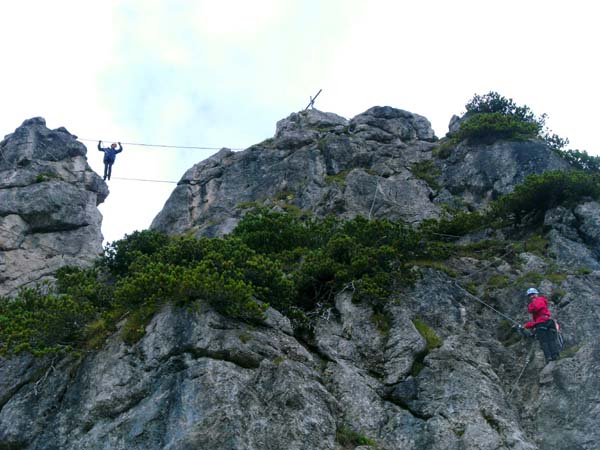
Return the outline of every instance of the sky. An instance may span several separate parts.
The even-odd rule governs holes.
[[[570,140],[569,148],[599,155],[595,129],[597,107],[600,103],[598,45],[600,38],[595,2],[584,0],[487,0],[366,0],[102,0],[24,0],[0,3],[0,57],[0,137],[11,133],[27,118],[43,116],[49,128],[65,127],[88,147],[88,162],[95,171],[102,174],[102,154],[96,150],[97,140],[169,145],[243,149],[274,135],[276,122],[304,108],[320,88],[315,108],[351,118],[375,105],[388,105],[428,117],[438,138],[446,134],[451,115],[460,115],[473,95],[494,91],[549,118],[546,123],[553,132]],[[164,204],[176,184],[125,180],[120,178],[178,181],[186,170],[217,151],[125,145],[114,166],[109,196],[101,206],[104,242],[112,242],[135,230],[147,229]]]

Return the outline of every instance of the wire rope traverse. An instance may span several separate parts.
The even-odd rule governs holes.
[[[179,182],[178,181],[166,180],[143,179],[140,178],[114,177],[111,179],[116,180],[134,181],[143,182],[164,183],[178,184]]]
[[[138,143],[134,142],[120,142],[124,145],[151,147],[167,148],[180,149],[208,150],[220,150],[225,147],[218,147],[196,146],[182,146],[178,145],[158,144]],[[101,141],[98,139],[88,139],[78,138],[79,141],[92,142],[96,142]],[[245,150],[242,148],[232,148],[226,147],[234,151],[238,151]],[[116,140],[101,140],[106,142],[119,142]]]

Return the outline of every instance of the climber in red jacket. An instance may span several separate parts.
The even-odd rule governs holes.
[[[545,356],[546,362],[558,359],[561,348],[558,332],[555,321],[551,317],[548,307],[548,301],[546,297],[539,295],[538,289],[532,288],[527,289],[527,296],[530,301],[528,307],[528,311],[532,316],[532,321],[525,323],[523,328],[534,329],[534,333],[540,344]]]

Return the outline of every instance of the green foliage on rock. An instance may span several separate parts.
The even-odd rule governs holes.
[[[494,91],[491,91],[484,95],[475,94],[471,100],[469,100],[465,106],[467,114],[483,114],[496,113],[513,117],[524,122],[536,123],[541,127],[544,127],[546,115],[544,115],[538,119],[529,107],[525,105],[521,106],[517,105],[513,100],[505,97]]]
[[[418,332],[422,335],[426,342],[426,352],[429,352],[435,348],[439,348],[442,344],[442,340],[435,332],[435,331],[426,324],[419,318],[414,318],[413,323]]]
[[[452,241],[465,235],[480,230],[518,225],[527,225],[532,226],[539,225],[543,219],[546,211],[558,206],[572,207],[582,201],[600,199],[600,174],[577,171],[549,171],[542,174],[536,174],[528,176],[523,183],[515,187],[514,191],[490,203],[489,207],[485,211],[461,212],[436,220],[426,220],[421,223],[419,230],[428,241],[431,251],[435,246],[434,241]],[[524,244],[526,248],[532,247],[536,250],[542,250],[546,242],[532,240]],[[438,258],[443,257],[448,248],[438,244]]]
[[[499,140],[515,140],[538,139],[542,141],[552,149],[558,151],[568,145],[568,139],[562,138],[548,130],[546,126],[547,114],[538,116],[526,105],[519,106],[511,99],[505,97],[493,91],[483,95],[475,94],[473,98],[465,105],[466,111],[458,131],[454,133],[444,145],[443,155],[448,155],[449,147],[457,145],[461,141],[466,141],[477,144],[491,144]]]
[[[600,199],[600,175],[574,171],[550,171],[537,175],[530,175],[523,184],[516,186],[513,192],[502,197],[493,203],[488,216],[499,219],[503,224],[529,222],[539,222],[546,211],[557,206],[573,206],[578,202],[585,199]]]
[[[345,221],[332,218],[320,219],[311,218],[303,219],[286,214],[264,211],[246,215],[234,232],[245,244],[258,252],[268,255],[285,266],[294,282],[296,293],[294,305],[307,312],[320,305],[331,303],[336,294],[345,288],[354,289],[356,301],[366,301],[378,307],[382,306],[391,293],[395,283],[411,283],[415,276],[406,262],[428,252],[429,248],[421,243],[418,233],[402,224],[385,220],[371,221],[361,217]]]
[[[70,295],[60,295],[48,292],[49,286],[38,286],[40,287],[23,289],[17,299],[0,298],[0,355],[28,351],[35,355],[41,355],[62,350],[68,350],[79,345],[83,340],[84,325],[90,321],[95,315],[95,307],[89,302],[78,302]]]
[[[336,439],[337,443],[341,445],[342,448],[350,450],[355,448],[358,446],[370,446],[377,449],[377,443],[373,440],[362,434],[357,432],[346,426],[340,426],[336,431]]]
[[[56,175],[51,173],[45,172],[44,172],[37,175],[35,181],[36,183],[40,183],[48,181],[59,179],[60,178]]]
[[[99,344],[97,336],[105,336],[114,330],[115,321],[122,317],[127,321],[122,331],[126,342],[133,343],[143,335],[146,324],[167,301],[183,305],[199,300],[208,302],[218,311],[229,316],[245,320],[260,320],[269,304],[283,310],[287,308],[294,297],[294,285],[281,269],[279,263],[259,254],[235,238],[219,239],[195,239],[188,237],[168,237],[155,232],[145,231],[136,233],[109,245],[95,267],[87,269],[65,268],[58,270],[56,287],[23,290],[15,299],[0,299],[0,353],[5,354],[26,350],[38,354],[72,348],[95,347]]]
[[[423,180],[434,190],[439,190],[440,186],[438,180],[441,173],[439,168],[435,166],[432,160],[427,160],[413,164],[411,168],[412,172],[415,177]]]
[[[246,214],[232,235],[222,238],[169,237],[152,231],[137,232],[107,246],[103,255],[93,267],[86,269],[68,267],[57,271],[56,285],[23,290],[15,299],[0,298],[0,355],[25,351],[40,354],[68,349],[98,348],[123,320],[123,338],[131,344],[144,335],[146,325],[165,304],[189,305],[199,301],[206,302],[222,314],[242,320],[261,320],[269,304],[288,316],[298,328],[310,329],[310,317],[316,311],[333,307],[335,295],[344,290],[353,291],[353,300],[370,305],[379,322],[385,325],[386,307],[396,290],[414,282],[419,275],[413,267],[426,266],[446,271],[451,277],[456,275],[444,261],[451,256],[474,255],[484,258],[506,252],[505,246],[493,241],[464,245],[455,244],[459,238],[475,231],[516,225],[538,226],[548,209],[561,205],[572,206],[585,199],[600,199],[600,174],[580,171],[546,173],[529,177],[511,193],[497,200],[484,212],[460,212],[442,219],[425,221],[417,228],[386,220],[318,218],[269,211],[259,208]],[[527,274],[517,282],[537,283],[544,276],[557,284],[564,280],[565,273]],[[535,236],[521,245],[528,251],[543,252],[547,243],[543,237]],[[507,280],[491,278],[489,288],[502,288]]]
[[[573,168],[584,171],[589,172],[600,172],[600,156],[593,156],[589,155],[586,151],[574,150],[557,150],[557,153],[567,161]]]
[[[112,275],[117,276],[124,275],[132,262],[142,255],[150,255],[160,250],[168,241],[168,237],[162,234],[149,231],[136,231],[125,238],[109,244],[106,248],[102,257],[101,266],[106,267]]]
[[[467,139],[474,143],[491,144],[498,140],[524,140],[537,137],[539,132],[539,126],[535,123],[529,122],[525,122],[516,117],[499,113],[481,113],[473,116],[461,124],[459,131],[456,133],[455,138],[459,141]]]
[[[351,170],[345,170],[333,175],[327,175],[325,178],[325,182],[328,184],[333,184],[344,185],[347,177],[350,171]]]

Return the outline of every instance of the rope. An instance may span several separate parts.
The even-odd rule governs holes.
[[[462,291],[466,293],[470,298],[474,299],[478,302],[489,308],[498,314],[516,325],[521,325],[516,321],[510,317],[503,313],[499,311],[493,307],[469,292],[461,286],[455,281],[453,284]]]
[[[178,181],[164,180],[160,180],[144,179],[136,178],[116,177],[112,177],[111,179],[121,180],[134,181],[144,182],[165,183],[178,184],[179,182]]]
[[[155,144],[140,143],[130,142],[122,142],[123,145],[128,145],[150,147],[172,148],[179,149],[188,149],[211,150],[220,150],[225,147],[217,147],[195,146],[181,146],[177,145]],[[88,139],[78,138],[79,141],[94,142],[101,141],[98,139]],[[230,150],[237,150],[235,151],[244,150],[241,148],[230,148]],[[119,141],[113,140],[105,140],[105,142],[117,142]]]
[[[493,261],[488,264],[485,265],[481,268],[469,274],[462,276],[463,279],[473,277],[474,275],[483,271],[490,267],[496,263],[496,261]],[[509,248],[507,252],[499,256],[498,258],[502,259],[510,254],[515,250],[509,245]]]
[[[525,361],[525,363],[519,374],[517,378],[513,384],[510,391],[509,391],[508,395],[511,396],[513,392],[521,378],[525,370],[529,363],[534,349],[534,345],[530,345],[530,349]]]
[[[520,326],[520,323],[498,310],[469,292],[457,283],[459,282],[454,281],[454,285],[473,299],[497,313],[499,315],[516,325]],[[381,177],[378,173],[376,187],[368,218],[371,220],[371,214],[374,206],[378,190],[383,195],[383,200],[401,206],[396,202],[388,198],[385,193],[381,190],[379,181]],[[495,264],[495,260],[474,272],[470,274],[460,277],[464,279],[471,277]],[[500,256],[500,259],[508,255],[514,250],[510,246],[507,252]]]
[[[379,179],[378,177],[376,187],[371,207],[369,213],[368,218],[369,222],[371,220],[371,216],[375,202],[377,194],[377,193],[380,189]]]

